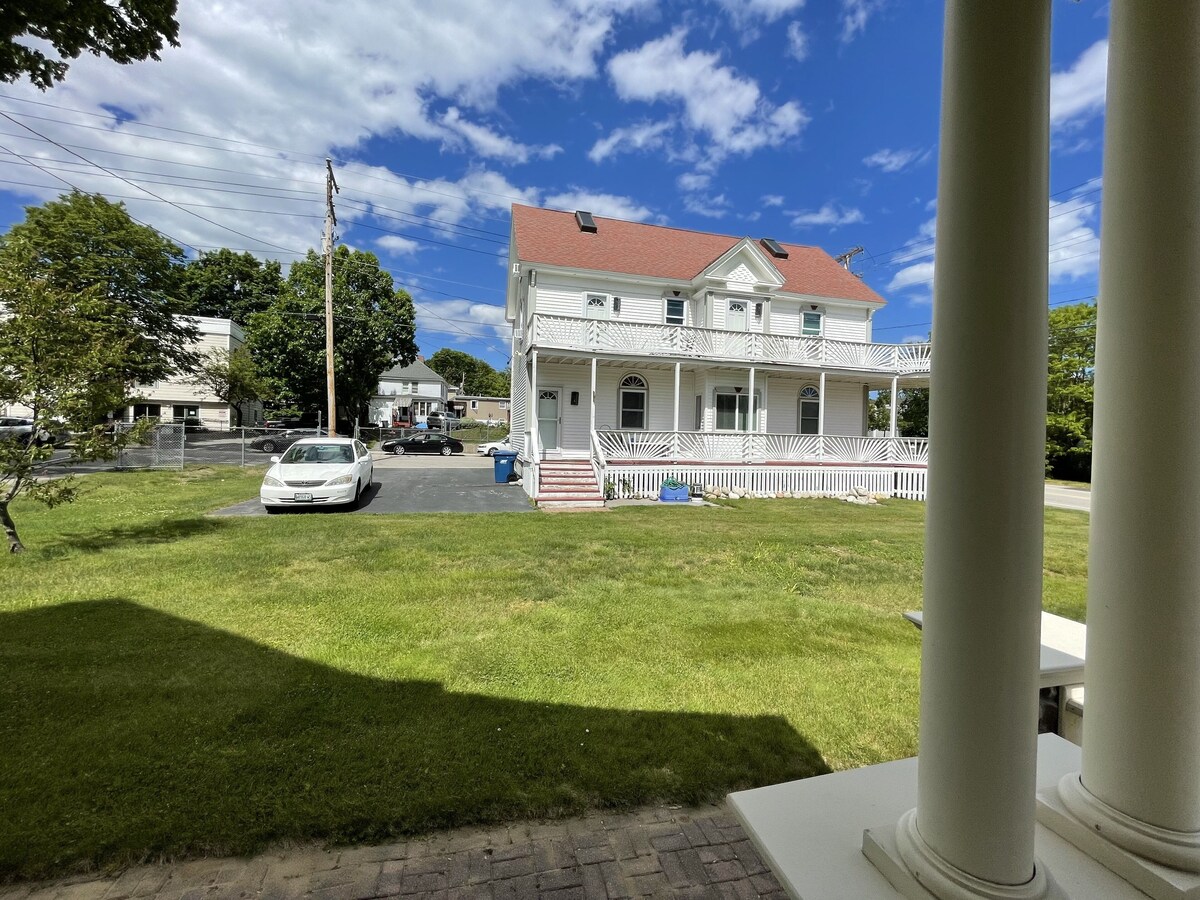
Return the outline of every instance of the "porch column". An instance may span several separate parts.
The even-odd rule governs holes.
[[[757,426],[755,414],[755,379],[756,371],[754,367],[749,368],[748,383],[748,432],[756,432]]]
[[[818,455],[823,457],[824,449],[825,419],[826,404],[827,400],[826,395],[826,375],[823,370],[819,376],[818,431]]]
[[[674,367],[674,390],[673,423],[672,430],[673,434],[672,445],[672,449],[673,459],[678,459],[679,453],[679,418],[680,396],[680,385],[681,365],[678,361]]]
[[[897,437],[897,420],[898,398],[898,377],[893,377],[891,389],[890,420],[889,436],[893,438]]]
[[[590,386],[590,404],[589,413],[590,433],[594,434],[596,430],[596,398],[597,376],[597,360],[594,356],[591,360],[590,375],[591,375]]]
[[[1184,871],[1200,872],[1200,555],[1200,471],[1195,442],[1200,419],[1193,394],[1200,377],[1200,100],[1200,6],[1159,0],[1116,0],[1111,6],[1096,380],[1087,641],[1087,699],[1081,777],[1070,776],[1059,786],[1063,802],[1092,831],[1139,855]],[[944,363],[945,342],[939,334],[939,369]]]
[[[538,422],[538,397],[537,368],[538,350],[533,350],[530,355],[531,363],[531,378],[530,387],[531,409],[530,430],[532,446],[532,452],[531,456],[534,462],[534,469],[536,474],[536,465],[541,453],[539,445]]]
[[[900,820],[896,837],[905,864],[936,897],[1044,897],[1047,874],[1034,858],[1037,714],[1042,570],[1044,447],[1046,388],[1050,11],[1049,0],[1013,0],[1003,3],[951,0],[946,3],[933,331],[938,337],[938,367],[932,373],[917,807]]]

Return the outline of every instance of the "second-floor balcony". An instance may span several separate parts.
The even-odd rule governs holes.
[[[926,342],[894,344],[859,342],[817,337],[771,334],[673,325],[590,319],[550,315],[534,315],[525,348],[591,351],[638,356],[676,357],[749,363],[792,365],[826,369],[859,371],[899,376],[929,375],[931,363],[931,344]]]

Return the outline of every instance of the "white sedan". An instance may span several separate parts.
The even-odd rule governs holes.
[[[370,452],[361,442],[349,438],[313,437],[297,441],[280,457],[272,457],[272,466],[264,477],[260,492],[260,500],[269,514],[285,508],[340,505],[355,507],[373,482],[373,465]]]
[[[479,444],[477,447],[477,453],[491,457],[498,450],[503,451],[507,451],[511,449],[509,438],[507,437],[500,440],[492,442]]]

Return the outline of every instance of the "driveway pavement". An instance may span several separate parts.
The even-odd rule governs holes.
[[[490,459],[485,467],[474,460],[465,465],[462,457],[420,459],[401,457],[393,465],[392,458],[375,461],[375,483],[358,510],[319,507],[307,510],[286,510],[287,514],[378,514],[455,512],[459,513],[528,512],[533,510],[522,487],[516,484],[495,484]],[[215,516],[265,516],[266,512],[257,498],[214,512]]]
[[[1089,490],[1050,484],[1045,484],[1045,505],[1050,507],[1089,512],[1091,496]]]
[[[496,900],[610,900],[639,897],[716,899],[757,897],[786,900],[781,888],[726,808],[713,806],[689,809],[655,807],[628,814],[600,815],[549,823],[520,823],[489,829],[465,829],[389,844],[338,849],[311,847],[270,851],[252,858],[217,858],[132,868],[109,876],[84,875],[56,881],[0,887],[0,900],[368,900],[395,897]]]

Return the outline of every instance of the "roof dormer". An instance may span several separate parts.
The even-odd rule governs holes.
[[[774,293],[783,286],[785,279],[758,243],[748,238],[743,238],[720,257],[702,271],[697,280],[697,287],[703,285],[709,288],[740,293]]]

